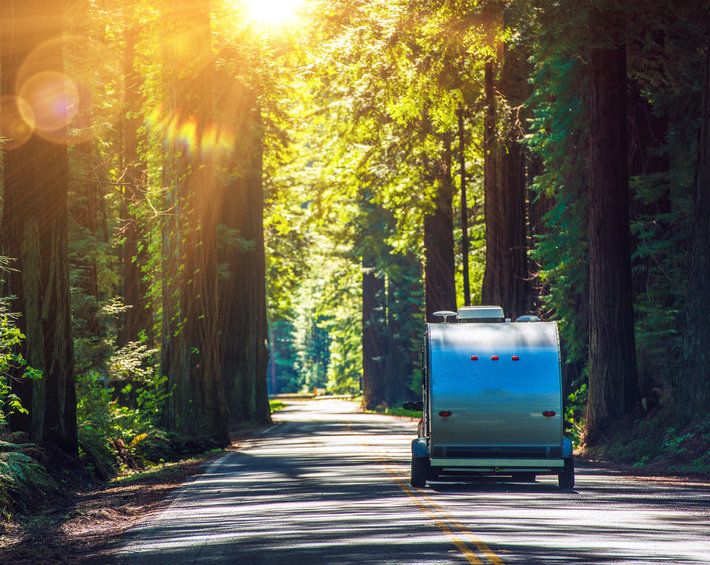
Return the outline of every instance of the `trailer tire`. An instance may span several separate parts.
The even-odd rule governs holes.
[[[412,457],[410,483],[414,487],[425,487],[428,476],[429,477],[431,465],[428,457]]]
[[[575,477],[574,462],[572,458],[564,459],[564,466],[562,472],[558,474],[558,483],[560,488],[565,490],[569,490],[575,487]]]

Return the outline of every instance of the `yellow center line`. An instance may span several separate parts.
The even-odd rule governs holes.
[[[454,544],[470,563],[476,565],[482,565],[482,561],[478,557],[460,538],[459,535],[464,536],[477,547],[492,565],[505,565],[503,560],[494,552],[467,527],[454,517],[439,504],[434,501],[421,489],[413,489],[402,479],[397,471],[389,465],[394,461],[391,457],[381,453],[377,453],[374,445],[361,443],[365,447],[371,449],[376,455],[379,462],[400,488],[415,504],[423,513],[430,517],[436,526],[449,537]],[[420,497],[429,504],[424,504]],[[435,514],[438,510],[439,515]]]
[[[431,499],[426,493],[422,492],[424,489],[419,489],[422,497],[429,502],[430,506],[436,508],[442,515],[448,519],[449,523],[457,529],[463,534],[467,535],[470,540],[486,557],[493,565],[504,565],[504,563],[500,557],[494,553],[486,543],[476,537],[470,529],[466,527],[463,523],[453,516],[439,504]]]
[[[446,522],[442,520],[424,504],[420,500],[408,485],[398,477],[394,471],[385,465],[382,461],[383,465],[394,481],[422,512],[427,515],[442,532],[447,535],[456,547],[472,565],[483,565],[474,552],[451,530]]]

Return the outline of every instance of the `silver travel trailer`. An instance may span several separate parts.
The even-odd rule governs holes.
[[[502,308],[495,306],[462,307],[458,312],[437,312],[443,319],[442,323],[427,323],[423,359],[423,399],[421,403],[407,403],[408,407],[419,404],[424,412],[418,435],[412,443],[411,485],[420,487],[443,476],[469,477],[478,475],[511,476],[517,480],[534,481],[536,475],[558,475],[560,488],[569,489],[574,486],[574,468],[571,439],[563,437],[563,407],[562,402],[559,335],[556,322],[542,322],[534,316],[525,316],[514,322],[505,319]]]

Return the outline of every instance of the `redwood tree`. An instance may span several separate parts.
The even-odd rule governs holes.
[[[630,257],[627,110],[626,46],[619,42],[616,46],[592,47],[590,54],[590,89],[589,112],[590,141],[589,224],[589,299],[590,321],[588,431],[588,443],[598,442],[611,427],[631,411],[638,399]],[[590,24],[592,38],[608,37],[619,17],[617,13],[592,10]]]
[[[190,436],[210,438],[220,444],[228,444],[228,415],[221,372],[218,333],[216,229],[216,190],[213,155],[202,143],[213,118],[212,76],[214,63],[211,48],[210,0],[186,1],[172,7],[168,13],[173,35],[166,40],[176,42],[175,63],[179,64],[175,92],[186,128],[192,132],[191,137],[174,149],[178,151],[177,170],[179,219],[173,236],[178,238],[177,248],[182,265],[178,272],[177,297],[174,312],[165,312],[164,316],[171,318],[170,326],[174,332],[166,338],[171,341],[168,353],[167,372],[172,389],[168,417],[171,427]],[[187,57],[179,48],[186,44],[194,45],[197,49]]]
[[[225,382],[228,405],[232,422],[268,422],[270,418],[267,394],[266,377],[268,361],[267,341],[268,335],[266,313],[265,253],[263,219],[264,198],[263,187],[263,129],[260,109],[254,92],[249,89],[235,86],[235,93],[220,106],[228,105],[233,113],[236,136],[241,142],[235,148],[230,160],[227,179],[219,188],[219,220],[222,236],[220,243],[220,262],[225,273],[219,284],[219,332],[221,347],[221,369]]]
[[[14,308],[22,315],[18,323],[26,337],[22,353],[31,367],[41,372],[41,378],[33,381],[13,380],[13,387],[30,414],[13,416],[11,423],[14,428],[28,432],[34,441],[55,444],[73,454],[77,449],[76,399],[73,371],[73,352],[71,332],[68,270],[67,227],[68,164],[66,146],[44,138],[35,132],[24,143],[14,139],[5,147],[3,176],[4,198],[2,225],[3,254],[16,259],[15,268],[7,277],[7,293],[15,296]],[[2,56],[1,95],[16,95],[30,75],[20,72],[20,66],[29,54],[42,43],[62,34],[63,1],[59,0],[6,0],[1,3],[0,51]],[[34,65],[32,72],[63,73],[62,50],[55,50]],[[53,97],[49,100],[34,99],[36,114],[54,112],[62,97]]]
[[[523,48],[505,45],[500,51],[500,78],[496,81],[496,64],[490,59],[485,65],[485,96],[486,110],[484,122],[484,183],[486,234],[486,264],[482,293],[484,303],[502,306],[506,314],[514,318],[525,313],[528,307],[528,282],[526,214],[526,153],[522,145],[522,120],[518,113],[529,93],[527,82],[529,70]],[[507,113],[500,112],[497,97],[501,95],[509,109]]]
[[[697,167],[694,206],[693,236],[690,257],[690,267],[683,339],[683,369],[677,382],[680,394],[678,403],[685,419],[707,415],[708,404],[710,403],[710,371],[708,367],[710,336],[710,305],[708,301],[710,293],[710,42],[707,46],[702,102],[699,158]]]
[[[453,194],[451,138],[450,134],[445,134],[443,141],[444,148],[441,157],[435,165],[434,178],[436,189],[433,211],[424,218],[425,283],[426,320],[432,322],[436,321],[432,315],[436,310],[456,310],[455,269],[453,225]]]

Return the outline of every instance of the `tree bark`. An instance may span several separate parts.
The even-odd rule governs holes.
[[[169,384],[175,391],[170,398],[169,419],[173,429],[193,437],[205,437],[224,445],[229,443],[227,406],[220,364],[218,333],[216,230],[216,189],[213,156],[209,148],[202,146],[206,130],[213,120],[211,32],[210,0],[202,0],[194,2],[183,2],[172,8],[175,31],[179,41],[189,41],[198,48],[189,61],[179,56],[176,61],[181,65],[178,95],[185,122],[183,127],[193,132],[186,145],[175,147],[181,154],[177,176],[182,180],[179,197],[182,219],[177,235],[184,240],[182,273],[178,285],[179,295],[171,349]]]
[[[591,445],[601,440],[610,428],[631,412],[638,399],[630,259],[627,117],[626,104],[626,53],[623,45],[616,48],[592,48],[590,55],[590,116],[589,251],[589,287],[590,333],[587,440]],[[598,14],[593,14],[592,29],[593,33],[604,33],[604,25]]]
[[[386,282],[387,302],[387,325],[385,333],[387,356],[385,370],[385,400],[388,406],[393,406],[405,399],[411,397],[412,393],[409,387],[418,361],[421,336],[420,306],[422,293],[421,282],[422,275],[420,262],[416,256],[411,255],[391,254],[388,263],[388,274]]]
[[[267,390],[267,374],[269,355],[266,344],[268,337],[266,310],[265,253],[263,218],[264,197],[263,190],[263,136],[260,110],[254,93],[243,87],[237,97],[229,102],[237,108],[235,128],[237,138],[242,141],[232,157],[229,174],[230,179],[220,190],[220,224],[232,232],[228,239],[238,236],[241,241],[221,242],[220,263],[226,266],[227,277],[220,281],[220,318],[219,329],[222,348],[221,367],[224,375],[232,423],[270,421]]]
[[[385,278],[376,272],[375,261],[370,257],[363,257],[362,294],[362,319],[363,331],[362,336],[363,372],[363,405],[365,409],[372,410],[385,401],[386,389],[385,377],[386,359],[386,337],[385,333],[386,313],[384,305],[385,289]]]
[[[425,289],[426,319],[430,322],[436,321],[433,315],[434,311],[456,309],[455,268],[453,226],[453,186],[451,168],[451,137],[447,133],[444,137],[444,150],[435,173],[436,193],[433,212],[425,217],[424,222],[425,270]]]
[[[486,246],[485,255],[486,260],[482,288],[482,300],[484,304],[503,306],[502,295],[503,267],[502,263],[503,251],[499,227],[503,225],[503,205],[501,201],[498,158],[499,152],[496,136],[497,110],[497,103],[495,89],[495,62],[490,59],[485,62],[484,73],[484,93],[485,107],[483,141],[484,163],[484,201],[485,235]]]
[[[486,264],[482,294],[483,302],[502,306],[507,315],[514,318],[525,313],[528,306],[528,286],[526,204],[526,161],[524,148],[521,144],[522,128],[519,112],[528,95],[527,79],[529,70],[524,53],[506,46],[502,50],[502,63],[500,81],[500,93],[506,100],[511,110],[509,115],[499,116],[495,88],[495,66],[491,60],[485,64],[485,89],[486,111],[484,127],[484,189],[486,220]]]
[[[461,220],[462,240],[461,244],[462,254],[463,292],[465,306],[470,306],[471,304],[469,257],[468,215],[466,172],[465,138],[464,113],[463,106],[460,105],[457,112],[458,121],[459,159],[460,187],[461,209]]]
[[[18,324],[26,337],[21,351],[29,365],[42,372],[42,378],[31,382],[13,380],[13,387],[26,408],[30,409],[29,416],[16,414],[10,421],[13,428],[29,432],[33,441],[54,444],[75,455],[77,449],[76,396],[74,383],[68,270],[67,225],[68,164],[66,146],[46,140],[35,133],[23,144],[5,149],[4,164],[4,203],[2,225],[3,254],[16,259],[16,271],[9,273],[6,292],[16,297],[15,309],[22,314]],[[6,0],[0,4],[0,51],[2,58],[1,95],[17,95],[19,67],[27,56],[44,41],[62,35],[63,2],[56,0]],[[43,59],[41,71],[63,73],[62,53],[58,51]]]
[[[685,312],[685,326],[683,336],[683,359],[681,376],[677,383],[679,394],[678,404],[684,420],[705,416],[710,402],[710,378],[708,345],[710,341],[710,303],[708,299],[710,293],[710,42],[707,47],[705,72],[703,86],[699,151],[694,199],[693,237],[691,247],[688,295]]]

